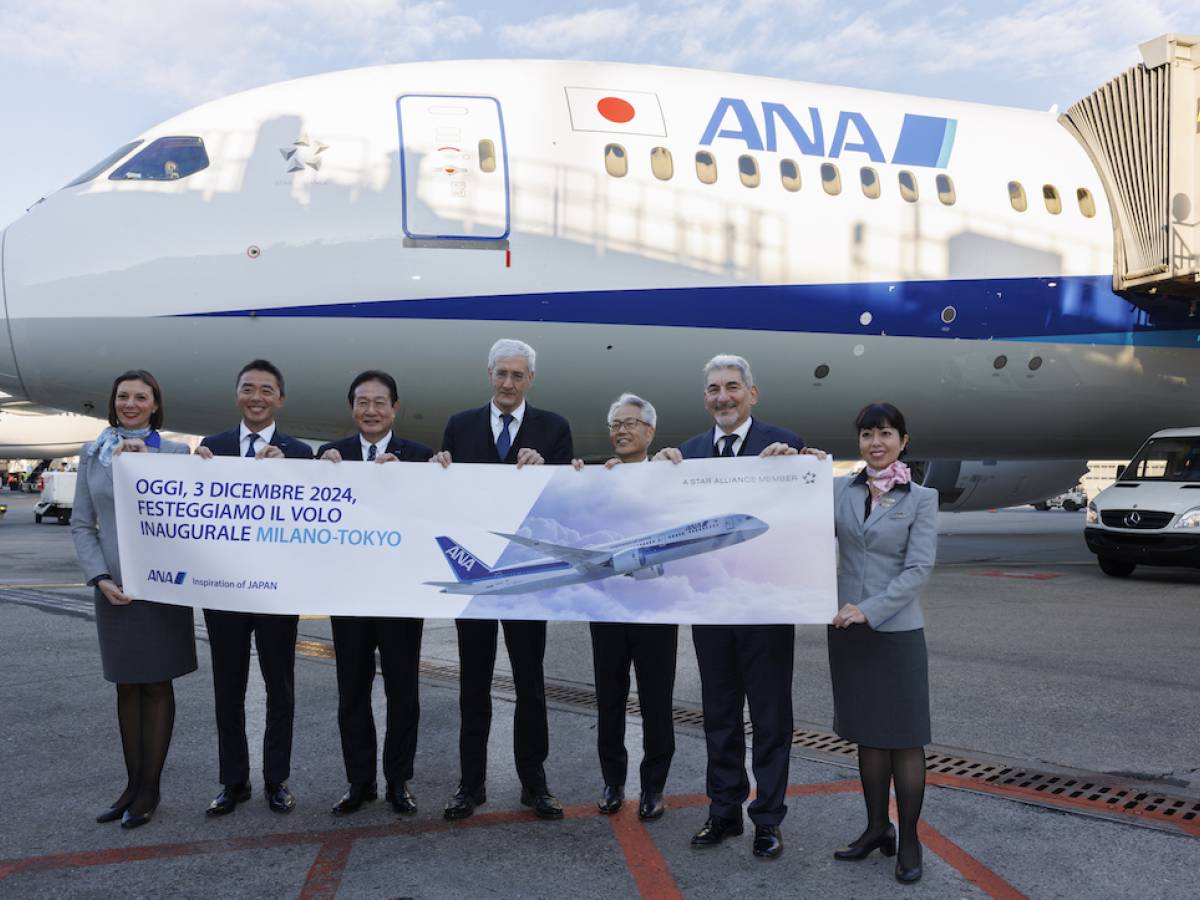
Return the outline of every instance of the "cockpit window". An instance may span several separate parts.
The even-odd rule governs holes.
[[[174,181],[188,176],[207,167],[209,162],[202,138],[189,136],[159,137],[109,176],[111,180]]]
[[[90,181],[124,157],[133,149],[144,142],[140,139],[127,143],[79,176],[63,187],[73,187]]]

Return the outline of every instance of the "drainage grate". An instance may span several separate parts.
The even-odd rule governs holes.
[[[1200,800],[1179,798],[1157,792],[1140,790],[1088,776],[1058,774],[932,752],[926,753],[926,768],[929,773],[963,779],[963,787],[970,788],[972,783],[993,788],[1019,790],[1021,799],[1033,800],[1040,796],[1046,805],[1059,807],[1066,805],[1104,815],[1136,816],[1143,823],[1179,823],[1192,832],[1200,825]],[[792,747],[844,758],[856,756],[857,746],[831,733],[796,729],[792,738]],[[547,700],[572,706],[595,708],[594,690],[576,685],[550,682],[545,686]],[[419,666],[420,676],[457,683],[460,674],[458,665],[423,662]],[[677,726],[699,728],[703,723],[702,709],[691,706],[673,706],[672,719]],[[297,652],[328,658],[334,656],[331,644],[324,641],[301,640],[297,642]],[[514,693],[512,678],[498,674],[493,680],[493,689],[503,693]],[[635,695],[625,704],[628,715],[641,717],[641,710]],[[751,724],[746,722],[746,733],[752,733]]]

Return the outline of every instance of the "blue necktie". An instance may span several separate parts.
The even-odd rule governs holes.
[[[247,434],[248,442],[248,447],[246,452],[244,455],[248,458],[252,458],[256,456],[255,446],[255,442],[260,438],[259,434],[251,432]]]
[[[375,444],[371,444],[368,452],[367,461],[372,461],[376,460],[377,456],[377,447]]]
[[[736,440],[737,436],[736,434],[730,434],[722,437],[723,446],[720,453],[720,457],[734,457],[735,455],[733,448],[733,445]]]
[[[509,425],[514,421],[514,417],[510,414],[502,414],[500,418],[502,426],[496,441],[496,448],[499,456],[502,461],[506,459],[511,447],[511,437],[509,433]]]

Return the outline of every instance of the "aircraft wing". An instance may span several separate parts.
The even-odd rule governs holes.
[[[578,569],[589,569],[603,566],[612,562],[613,553],[606,551],[591,550],[566,546],[513,534],[492,532],[497,535],[519,544],[530,548],[567,563]]]

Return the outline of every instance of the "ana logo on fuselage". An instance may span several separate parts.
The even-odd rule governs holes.
[[[707,147],[720,138],[742,141],[749,151],[778,152],[780,130],[786,131],[802,155],[837,158],[848,152],[860,152],[876,163],[888,163],[879,141],[863,113],[844,110],[839,112],[830,142],[826,146],[824,122],[817,107],[807,108],[808,123],[803,125],[785,104],[765,101],[761,103],[763,127],[761,131],[748,103],[743,99],[723,97],[717,103],[699,143]],[[922,115],[905,114],[890,163],[945,168],[948,164],[955,137],[956,120]]]

